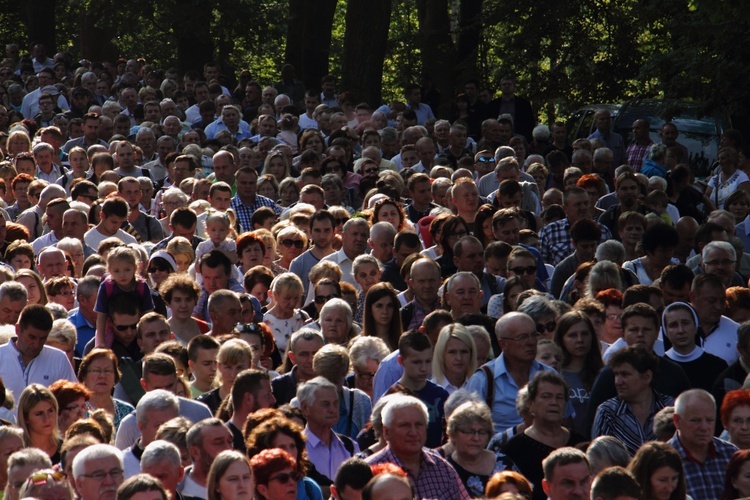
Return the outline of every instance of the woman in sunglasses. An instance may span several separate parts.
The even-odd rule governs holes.
[[[536,329],[540,339],[552,340],[556,327],[558,312],[550,300],[542,295],[535,295],[528,298],[518,306],[517,311],[527,314],[536,322]]]
[[[292,260],[301,255],[307,248],[308,239],[304,232],[294,226],[289,226],[279,231],[276,239],[277,247],[280,258],[273,262],[272,270],[276,276],[288,271]]]
[[[250,463],[256,482],[256,498],[266,500],[295,500],[297,496],[298,483],[300,475],[296,468],[295,460],[288,452],[278,448],[264,450],[251,458]]]

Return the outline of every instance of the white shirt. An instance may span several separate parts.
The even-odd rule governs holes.
[[[32,247],[35,255],[39,256],[38,255],[41,251],[47,247],[56,245],[59,240],[55,235],[53,231],[51,231],[38,238],[32,242]]]
[[[330,261],[338,264],[342,271],[342,280],[355,286],[357,290],[361,290],[361,288],[354,280],[352,273],[352,266],[353,262],[346,254],[343,248],[338,251],[323,258],[321,261]]]
[[[317,121],[310,117],[304,112],[299,118],[298,125],[301,130],[312,129],[318,129],[318,125]]]
[[[701,347],[707,352],[723,359],[730,365],[738,359],[739,355],[736,345],[737,343],[737,331],[740,324],[725,316],[721,316],[720,322],[716,329],[709,333],[705,340],[702,341]]]
[[[84,242],[90,247],[95,250],[98,249],[99,244],[105,239],[109,237],[103,234],[95,227],[84,234]],[[121,229],[118,229],[117,233],[113,237],[120,239],[125,244],[136,244],[137,240],[132,236]]]

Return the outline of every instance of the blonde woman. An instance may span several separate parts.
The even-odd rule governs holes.
[[[432,380],[438,385],[442,387],[450,394],[463,387],[468,379],[477,370],[477,352],[476,345],[472,336],[467,328],[457,323],[453,323],[442,328],[435,344],[432,362]]]
[[[26,446],[40,449],[48,455],[53,463],[59,463],[61,459],[60,448],[62,441],[58,426],[58,416],[59,410],[56,398],[48,388],[40,384],[31,384],[22,392],[18,402],[18,424],[24,434],[24,442]]]

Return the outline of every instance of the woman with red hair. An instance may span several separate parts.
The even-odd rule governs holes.
[[[722,401],[720,414],[722,423],[726,431],[729,435],[729,441],[741,449],[750,449],[750,390],[744,389],[737,389],[727,393]]]
[[[597,293],[595,299],[603,305],[605,309],[605,321],[600,340],[603,352],[612,344],[622,337],[622,331],[621,318],[623,310],[622,305],[623,293],[617,289],[611,288]]]
[[[719,500],[733,500],[739,498],[743,498],[750,497],[750,450],[743,449],[735,452],[732,456],[726,468],[725,483],[725,488]]]
[[[297,472],[295,459],[285,451],[275,448],[263,450],[251,458],[250,463],[252,474],[256,480],[256,498],[266,500],[295,500],[297,496],[297,482],[300,474]]]

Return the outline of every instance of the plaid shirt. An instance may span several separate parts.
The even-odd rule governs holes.
[[[574,252],[574,250],[570,236],[570,227],[571,225],[567,218],[549,224],[542,229],[539,234],[542,260],[546,263],[555,266]],[[600,244],[612,238],[610,230],[605,226],[597,222],[602,230],[602,235]]]
[[[391,450],[390,445],[382,450],[367,458],[366,462],[370,465],[385,463],[391,463],[400,467],[406,471],[413,489],[416,493],[416,499],[438,499],[443,500],[462,499],[469,499],[470,497],[458,474],[447,461],[425,449],[422,450],[421,455],[419,476],[417,477],[405,466]]]
[[[654,141],[649,140],[649,143],[645,145],[639,145],[634,143],[627,147],[626,153],[628,160],[628,164],[632,167],[634,172],[640,172],[643,164],[644,159]]]
[[[727,466],[732,456],[738,449],[735,445],[714,437],[710,447],[708,456],[705,462],[701,463],[697,459],[693,458],[680,442],[679,431],[668,443],[678,452],[682,459],[684,467],[687,486],[687,492],[693,499],[716,499],[720,497],[723,491]]]
[[[239,197],[239,195],[235,195],[231,201],[231,208],[234,210],[243,232],[250,231],[253,229],[252,218],[254,211],[261,207],[271,207],[277,215],[280,215],[282,210],[275,202],[270,199],[260,195],[256,195],[253,205],[246,205]]]

